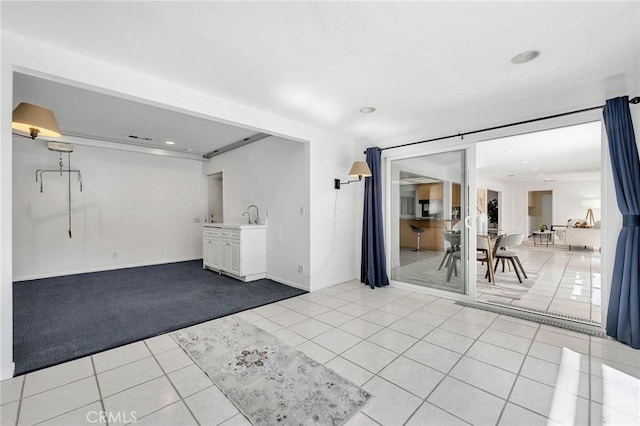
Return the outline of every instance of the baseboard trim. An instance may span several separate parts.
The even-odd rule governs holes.
[[[9,365],[4,366],[0,372],[0,381],[3,380],[9,379],[13,377],[14,377],[15,367],[15,362],[11,362],[7,364]]]
[[[158,265],[197,260],[202,260],[201,256],[194,258],[190,257],[188,258],[184,258],[169,260],[145,262],[140,263],[123,265],[89,268],[82,269],[51,274],[41,274],[23,277],[12,278],[12,282],[18,282],[38,279],[49,278],[95,272],[100,272],[113,270],[133,268],[138,267]]]
[[[309,291],[309,285],[305,286],[304,284],[296,283],[283,279],[273,276],[267,274],[266,278],[279,283],[305,291]]]
[[[314,285],[312,290],[309,291],[316,291],[330,287],[335,286],[333,285],[343,284],[352,281],[359,281],[359,279],[354,276],[354,277],[344,279],[340,279],[325,283],[320,284],[316,286],[317,285]]]

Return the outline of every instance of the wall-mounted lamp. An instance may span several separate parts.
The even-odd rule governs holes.
[[[34,139],[39,136],[52,137],[60,137],[61,133],[54,115],[50,109],[40,106],[22,102],[13,110],[12,128],[24,132],[29,133],[30,137]]]
[[[363,177],[368,177],[373,176],[366,162],[364,161],[355,161],[353,164],[349,174],[349,177],[353,178],[357,178],[357,180],[351,180],[344,182],[340,182],[340,179],[334,179],[334,188],[339,190],[342,184],[348,184],[354,182],[361,181]]]

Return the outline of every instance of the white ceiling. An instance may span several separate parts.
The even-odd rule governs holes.
[[[257,132],[156,107],[23,74],[14,73],[14,107],[23,102],[46,106],[54,112],[63,136],[97,137],[105,140],[202,155],[253,135]],[[166,141],[175,142],[169,146]],[[135,140],[131,135],[140,137]],[[152,140],[144,140],[140,138],[149,138]]]
[[[2,2],[2,29],[114,63],[263,110],[381,146],[418,140],[601,104],[609,97],[640,93],[640,2],[621,2],[239,2]],[[540,58],[528,64],[512,65],[509,58],[529,48],[542,51]],[[374,114],[360,114],[359,108],[372,105],[378,109]],[[130,132],[124,125],[118,132]]]

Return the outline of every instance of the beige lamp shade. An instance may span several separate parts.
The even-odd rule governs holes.
[[[359,178],[364,177],[368,177],[373,176],[366,162],[364,161],[355,161],[350,171],[349,176]]]
[[[26,103],[21,103],[13,110],[12,128],[16,130],[22,131],[30,134],[31,138],[34,139],[40,135],[48,137],[60,137],[61,133],[54,115],[50,109],[37,105]]]

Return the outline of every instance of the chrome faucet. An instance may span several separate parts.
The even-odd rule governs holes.
[[[246,209],[247,213],[251,207],[254,207],[256,210],[256,218],[254,223],[257,224],[259,224],[259,210],[257,206],[255,205],[251,205]],[[251,223],[250,220],[249,223]]]
[[[251,224],[250,213],[248,211],[244,211],[242,214],[243,217],[246,213],[248,216],[248,224]]]

